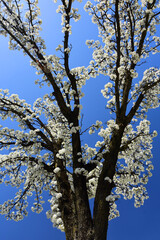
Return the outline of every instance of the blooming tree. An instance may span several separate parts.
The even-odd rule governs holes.
[[[14,199],[4,202],[0,207],[0,213],[6,215],[7,219],[18,221],[27,215],[28,197],[35,193],[35,201],[31,209],[39,214],[42,210],[42,197],[43,191],[48,191],[51,197],[50,202],[51,208],[47,213],[54,226],[65,232],[67,240],[105,240],[107,236],[108,221],[120,215],[116,203],[119,198],[130,199],[134,198],[135,207],[141,206],[148,197],[146,187],[153,166],[151,160],[152,139],[156,136],[156,131],[150,132],[150,122],[146,119],[148,109],[159,107],[160,81],[160,69],[153,67],[146,69],[141,77],[137,75],[144,61],[151,53],[159,53],[160,38],[156,34],[156,27],[160,22],[160,0],[111,0],[107,1],[101,0],[87,1],[84,8],[92,18],[92,22],[97,25],[99,34],[96,40],[86,40],[88,47],[93,49],[93,57],[88,66],[82,66],[71,69],[69,62],[72,48],[70,44],[71,22],[80,20],[80,15],[76,7],[76,1],[68,0],[61,0],[57,12],[61,14],[62,20],[62,32],[64,36],[61,43],[56,49],[57,55],[46,55],[45,50],[45,41],[39,36],[41,29],[40,10],[38,6],[38,0],[0,0],[0,34],[9,37],[9,48],[13,50],[21,50],[30,57],[32,66],[36,69],[36,73],[40,76],[36,83],[40,85],[48,84],[48,93],[43,98],[39,98],[31,105],[20,99],[17,94],[10,95],[8,90],[0,90],[0,115],[2,120],[9,118],[19,123],[18,130],[0,126],[0,147],[3,152],[0,156],[0,182],[19,188]],[[84,96],[83,87],[88,79],[98,78],[99,74],[106,76],[106,84],[101,92],[106,101],[106,107],[112,115],[110,120],[104,123],[98,120],[86,129],[82,130],[81,98]],[[99,134],[94,148],[82,143],[83,136],[87,133],[93,135]],[[92,217],[89,202],[90,198],[94,198],[94,208]]]

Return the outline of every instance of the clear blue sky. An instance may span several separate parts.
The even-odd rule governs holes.
[[[108,240],[148,240],[152,239],[156,240],[160,239],[160,153],[160,123],[159,125],[160,109],[149,111],[149,120],[151,120],[151,130],[157,130],[159,134],[154,140],[153,145],[153,161],[155,168],[153,172],[153,176],[149,181],[147,187],[150,198],[144,202],[144,206],[138,209],[134,208],[133,201],[127,201],[120,199],[118,203],[118,207],[120,211],[120,217],[114,220],[109,223],[109,233]],[[38,97],[41,96],[49,90],[46,88],[40,89],[34,85],[34,82],[37,78],[35,71],[29,64],[29,58],[23,56],[22,52],[8,50],[7,45],[7,39],[0,37],[0,45],[1,49],[0,54],[1,63],[0,88],[9,89],[11,93],[17,93],[20,97],[25,99],[31,103]],[[45,240],[64,240],[65,238],[64,234],[52,227],[51,221],[47,219],[45,213],[49,208],[49,203],[44,204],[44,211],[39,215],[29,211],[29,216],[20,222],[7,221],[4,216],[0,216],[0,239],[7,240]],[[85,44],[85,39],[97,39],[97,31],[95,26],[91,24],[90,17],[83,11],[82,19],[73,26],[73,33],[71,37],[71,42],[73,46],[73,51],[71,57],[71,64],[73,67],[87,65],[91,57],[91,50],[88,50]],[[86,126],[98,119],[101,120],[107,120],[107,113],[105,109],[105,101],[101,95],[100,91],[107,80],[100,76],[99,78],[88,81],[85,90],[85,97],[82,102],[86,104],[83,109],[84,114],[84,121],[87,122]],[[43,23],[43,29],[42,36],[45,38],[47,46],[47,53],[51,54],[55,53],[55,49],[62,39],[60,20],[60,16],[55,13],[56,7],[52,0],[39,0],[41,8]],[[14,196],[12,188],[0,185],[0,203]],[[159,64],[160,55],[155,55],[150,58],[148,66],[154,66]],[[85,140],[92,145],[96,140],[89,138]],[[7,124],[13,127],[10,122],[7,121],[7,123],[3,122],[3,125]],[[47,198],[47,193],[44,197]]]

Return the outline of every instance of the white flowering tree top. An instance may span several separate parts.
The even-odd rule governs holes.
[[[80,20],[80,15],[76,6],[76,1],[68,0],[61,0],[56,13],[61,13],[62,21],[62,32],[64,37],[56,49],[57,55],[47,55],[45,51],[46,47],[44,41],[40,36],[41,27],[40,10],[38,6],[38,0],[0,0],[0,33],[9,39],[9,48],[13,50],[20,50],[30,57],[32,66],[36,69],[36,73],[40,76],[36,83],[40,85],[48,84],[48,93],[43,98],[39,98],[31,105],[20,99],[17,94],[9,94],[8,90],[0,90],[0,115],[2,120],[9,118],[19,123],[18,131],[4,126],[0,127],[0,147],[2,151],[0,157],[0,183],[8,184],[19,189],[14,199],[9,200],[0,205],[0,213],[11,219],[18,221],[27,215],[28,197],[35,195],[35,202],[31,209],[39,214],[42,210],[42,199],[43,191],[49,191],[51,208],[47,213],[54,226],[65,232],[67,240],[105,240],[107,235],[108,221],[120,215],[115,201],[120,198],[129,199],[134,198],[136,207],[143,205],[144,200],[148,198],[146,185],[153,169],[151,148],[153,138],[158,133],[150,131],[150,123],[147,119],[147,110],[159,107],[160,101],[159,97],[160,91],[160,69],[153,67],[145,70],[142,77],[137,74],[142,71],[141,66],[146,60],[150,53],[159,53],[160,37],[156,35],[156,28],[160,21],[160,0],[108,0],[101,0],[87,1],[84,8],[91,16],[93,23],[97,25],[99,33],[96,40],[86,40],[88,47],[93,49],[93,57],[87,66],[79,66],[72,69],[69,64],[72,49],[70,44],[71,22]],[[84,95],[83,88],[85,82],[102,75],[106,76],[106,84],[101,91],[102,95],[106,100],[106,107],[112,115],[108,122],[102,123],[97,117],[97,121],[84,130],[82,124],[81,99]],[[99,135],[99,140],[95,143],[95,147],[91,147],[85,142],[83,146],[84,133]],[[89,198],[94,198],[94,206],[92,217],[89,204]]]

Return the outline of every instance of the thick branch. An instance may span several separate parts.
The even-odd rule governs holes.
[[[121,35],[120,28],[119,11],[119,0],[116,0],[115,7],[115,11],[116,25],[117,29],[116,27],[117,34],[116,37],[117,49],[117,53],[116,70],[116,75],[115,88],[116,105],[116,109],[117,117],[119,120],[120,114],[120,109],[119,92],[119,74],[118,69],[120,65],[120,54],[121,56],[120,45]]]

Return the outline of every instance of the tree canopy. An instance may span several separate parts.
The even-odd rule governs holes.
[[[41,98],[36,99],[32,106],[15,94],[10,94],[7,89],[0,89],[0,116],[2,120],[10,119],[18,123],[18,128],[14,129],[4,126],[0,127],[0,149],[4,151],[0,156],[0,182],[19,188],[15,198],[7,201],[0,205],[0,213],[6,215],[7,219],[18,221],[28,214],[28,197],[35,195],[35,201],[32,207],[32,211],[39,213],[43,210],[43,191],[48,191],[51,196],[50,200],[51,208],[47,213],[54,226],[65,232],[67,240],[105,240],[107,235],[108,221],[118,216],[117,202],[118,198],[130,199],[134,198],[135,207],[140,207],[148,197],[146,185],[153,169],[151,149],[153,138],[157,135],[156,131],[150,132],[150,121],[146,119],[148,110],[159,107],[160,81],[160,68],[153,66],[145,69],[145,63],[150,54],[159,54],[160,38],[157,34],[157,27],[160,22],[160,2],[156,0],[134,0],[86,1],[84,9],[91,16],[93,24],[97,25],[98,33],[97,39],[86,40],[86,45],[93,50],[92,58],[87,66],[70,67],[72,59],[72,45],[75,45],[70,40],[72,22],[81,20],[76,5],[76,1],[70,0],[61,0],[56,13],[61,14],[61,23],[63,38],[59,40],[60,44],[56,47],[56,54],[47,54],[45,42],[41,36],[41,27],[40,10],[38,6],[38,0],[0,0],[0,33],[9,39],[9,49],[14,50],[19,50],[29,57],[31,66],[35,69],[39,78],[35,83],[41,87],[44,85],[48,86],[48,93]],[[106,102],[106,109],[104,113],[107,119],[103,123],[97,115],[97,121],[87,128],[83,128],[84,122],[81,101],[84,95],[84,85],[93,78],[97,79],[102,76],[106,78],[106,83],[101,92]],[[85,142],[87,133],[97,139],[94,146],[90,146]],[[89,201],[92,197],[94,200],[93,215],[92,217]],[[81,49],[76,49],[78,54]],[[142,65],[144,70],[142,75]]]

